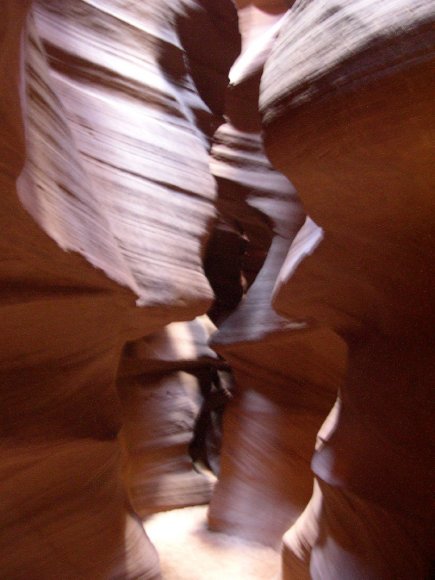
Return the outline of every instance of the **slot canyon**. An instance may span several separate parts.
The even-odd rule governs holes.
[[[429,580],[434,577],[435,369],[435,218],[434,107],[435,5],[428,0],[1,0],[0,5],[0,315],[0,580]]]

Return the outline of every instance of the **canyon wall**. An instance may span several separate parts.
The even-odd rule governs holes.
[[[230,364],[235,377],[236,393],[226,412],[222,453],[222,470],[210,505],[209,524],[212,529],[232,533],[278,548],[284,532],[303,510],[312,492],[313,480],[310,465],[317,431],[331,408],[341,380],[344,354],[342,342],[324,328],[306,333],[307,325],[296,319],[285,318],[275,313],[272,307],[273,288],[289,248],[306,217],[293,184],[272,167],[263,149],[258,101],[260,80],[264,64],[283,22],[283,14],[267,14],[251,6],[238,12],[243,34],[243,52],[232,68],[227,96],[227,122],[216,131],[212,151],[211,169],[218,182],[217,208],[224,223],[243,233],[247,240],[247,253],[253,248],[268,253],[265,261],[239,306],[221,322],[211,344]],[[228,281],[222,292],[232,292],[231,277],[225,277],[228,257],[226,253],[220,256],[221,283]]]
[[[347,368],[338,403],[319,434],[319,443],[311,465],[317,481],[315,494],[305,514],[285,538],[285,578],[302,577],[299,566],[303,561],[306,573],[315,579],[352,578],[426,578],[431,557],[433,478],[433,384],[434,380],[433,329],[434,170],[430,152],[433,99],[433,6],[428,2],[333,2],[316,0],[294,3],[267,62],[262,79],[260,100],[267,153],[275,166],[293,180],[307,212],[322,233],[307,224],[294,240],[275,289],[274,306],[282,315],[306,320],[313,329],[322,324],[344,339],[348,347]]]
[[[221,113],[227,69],[239,50],[236,15],[231,2],[149,2],[136,4],[115,0],[111,2],[80,1],[2,2],[1,38],[1,237],[2,262],[0,267],[2,328],[1,339],[1,482],[0,548],[1,576],[9,578],[158,578],[158,558],[128,501],[122,479],[122,456],[117,437],[123,411],[115,384],[124,344],[138,341],[175,320],[188,320],[206,310],[213,296],[201,267],[201,254],[214,209],[215,185],[208,168],[208,135]]]
[[[58,579],[159,578],[159,562],[140,520],[155,511],[210,501],[209,527],[282,549],[282,577],[286,579],[423,579],[429,577],[433,550],[433,392],[434,180],[431,146],[433,135],[433,9],[429,0],[354,0],[238,1],[239,17],[231,0],[169,0],[132,3],[126,0],[4,0],[1,28],[0,148],[0,309],[3,325],[0,337],[0,492],[0,577]],[[219,442],[206,440],[213,391],[231,365],[236,389],[226,411],[218,483],[204,467],[217,471]]]

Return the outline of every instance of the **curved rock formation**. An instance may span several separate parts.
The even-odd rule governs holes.
[[[121,409],[115,382],[123,345],[161,328],[168,322],[204,312],[212,296],[201,268],[202,245],[213,210],[214,186],[208,167],[206,135],[195,123],[213,119],[211,109],[199,95],[217,94],[224,82],[224,69],[237,38],[230,2],[212,6],[207,2],[146,2],[50,1],[29,2],[2,2],[1,45],[0,213],[1,281],[0,307],[3,323],[0,352],[1,412],[1,459],[0,556],[2,576],[15,580],[33,577],[62,579],[158,578],[158,558],[128,502],[121,478],[121,458],[117,435],[121,425]],[[184,46],[186,18],[193,23],[197,12],[208,27],[193,25],[191,36],[205,35],[203,59],[195,74],[204,84],[200,91],[188,68],[189,48]],[[210,45],[223,56],[217,71],[210,61]],[[224,40],[218,32],[226,22],[231,33]],[[49,67],[40,36],[50,54]]]
[[[222,453],[222,470],[210,505],[209,522],[211,528],[277,547],[285,530],[299,516],[311,495],[313,480],[310,464],[317,431],[333,404],[341,379],[343,352],[342,342],[330,332],[320,328],[314,337],[297,320],[289,321],[272,310],[272,294],[277,277],[292,241],[305,219],[296,191],[288,180],[271,166],[263,150],[258,109],[258,92],[263,65],[282,22],[281,15],[270,16],[252,7],[241,14],[241,30],[246,25],[248,38],[241,56],[231,69],[227,103],[227,114],[230,121],[218,129],[212,149],[212,170],[219,183],[218,208],[226,221],[232,223],[246,234],[248,243],[260,248],[269,248],[266,261],[237,309],[227,317],[212,340],[212,346],[232,365],[238,393],[226,412]],[[220,259],[224,272],[228,255]],[[253,22],[260,30],[254,35]]]
[[[315,579],[356,578],[426,578],[431,557],[433,477],[433,402],[434,356],[429,346],[434,324],[433,289],[434,176],[430,148],[433,113],[433,5],[427,1],[356,2],[309,0],[297,2],[286,18],[263,74],[261,96],[267,150],[273,164],[293,180],[308,213],[323,230],[319,236],[309,223],[292,246],[273,302],[282,315],[307,321],[314,328],[321,323],[345,339],[349,348],[348,370],[338,406],[319,435],[320,443],[312,463],[318,484],[316,495],[301,520],[286,536],[284,578],[301,577],[300,566]]]
[[[207,344],[214,327],[205,316],[192,321],[173,323],[161,331],[129,344],[125,348],[118,374],[118,384],[123,410],[123,428],[121,432],[121,441],[126,452],[125,479],[131,503],[137,513],[143,518],[155,512],[209,502],[215,477],[210,473],[195,470],[189,451],[203,399],[199,377],[210,380],[212,369],[223,365]]]
[[[131,285],[139,295],[138,304],[153,309],[170,305],[172,311],[167,321],[176,320],[176,309],[180,310],[180,319],[191,318],[203,312],[212,298],[201,265],[201,254],[208,223],[214,214],[213,205],[215,185],[209,171],[206,139],[196,122],[199,117],[203,125],[213,125],[220,110],[219,97],[209,103],[201,98],[189,64],[202,82],[204,97],[222,94],[227,81],[226,73],[237,49],[237,37],[220,38],[220,28],[226,25],[229,0],[211,14],[201,3],[174,2],[169,5],[156,1],[134,5],[117,0],[102,3],[82,0],[77,2],[40,0],[35,5],[37,27],[48,54],[50,83],[66,111],[66,121],[77,146],[84,169],[92,182],[94,203],[102,207],[128,272]],[[55,215],[75,208],[62,208],[66,192],[55,190],[47,174],[48,156],[53,154],[45,132],[54,129],[39,97],[41,90],[38,52],[32,49],[29,60],[29,93],[36,96],[29,100],[31,155],[31,177],[36,189],[27,205],[34,204],[41,221],[54,237]],[[66,224],[64,219],[56,238],[64,247],[77,249],[70,240],[76,232],[71,217]],[[212,48],[222,55],[215,68],[209,57]],[[43,206],[55,192],[48,216],[44,222]],[[201,51],[195,44],[199,32],[204,41]],[[79,244],[83,248],[85,236],[81,231]],[[163,313],[157,310],[161,327]]]

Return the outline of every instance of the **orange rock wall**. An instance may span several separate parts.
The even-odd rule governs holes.
[[[207,101],[207,89],[197,87],[198,77],[206,88],[220,79],[213,90],[217,100],[238,43],[234,7],[223,2],[212,13],[206,3],[146,3],[135,8],[124,2],[2,2],[1,55],[0,207],[0,308],[3,324],[0,338],[1,438],[0,576],[11,579],[48,578],[159,578],[158,558],[129,503],[121,475],[121,451],[117,438],[123,413],[115,382],[124,344],[157,331],[173,320],[189,319],[206,309],[212,297],[201,267],[201,254],[213,208],[215,186],[208,169],[207,137],[198,120],[209,123],[219,116],[219,106]],[[187,29],[192,35],[210,33],[205,40],[223,54],[215,71],[206,50],[195,81],[186,65],[193,50],[182,43]],[[219,34],[220,25],[231,31],[230,43]],[[175,71],[167,54],[177,56]],[[196,12],[202,17],[191,28]]]

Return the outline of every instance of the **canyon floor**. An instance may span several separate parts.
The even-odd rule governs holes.
[[[146,531],[159,552],[162,572],[162,580],[275,580],[279,576],[280,558],[279,553],[269,548],[224,534],[208,531],[206,524],[207,506],[197,506],[155,514],[145,522]]]

